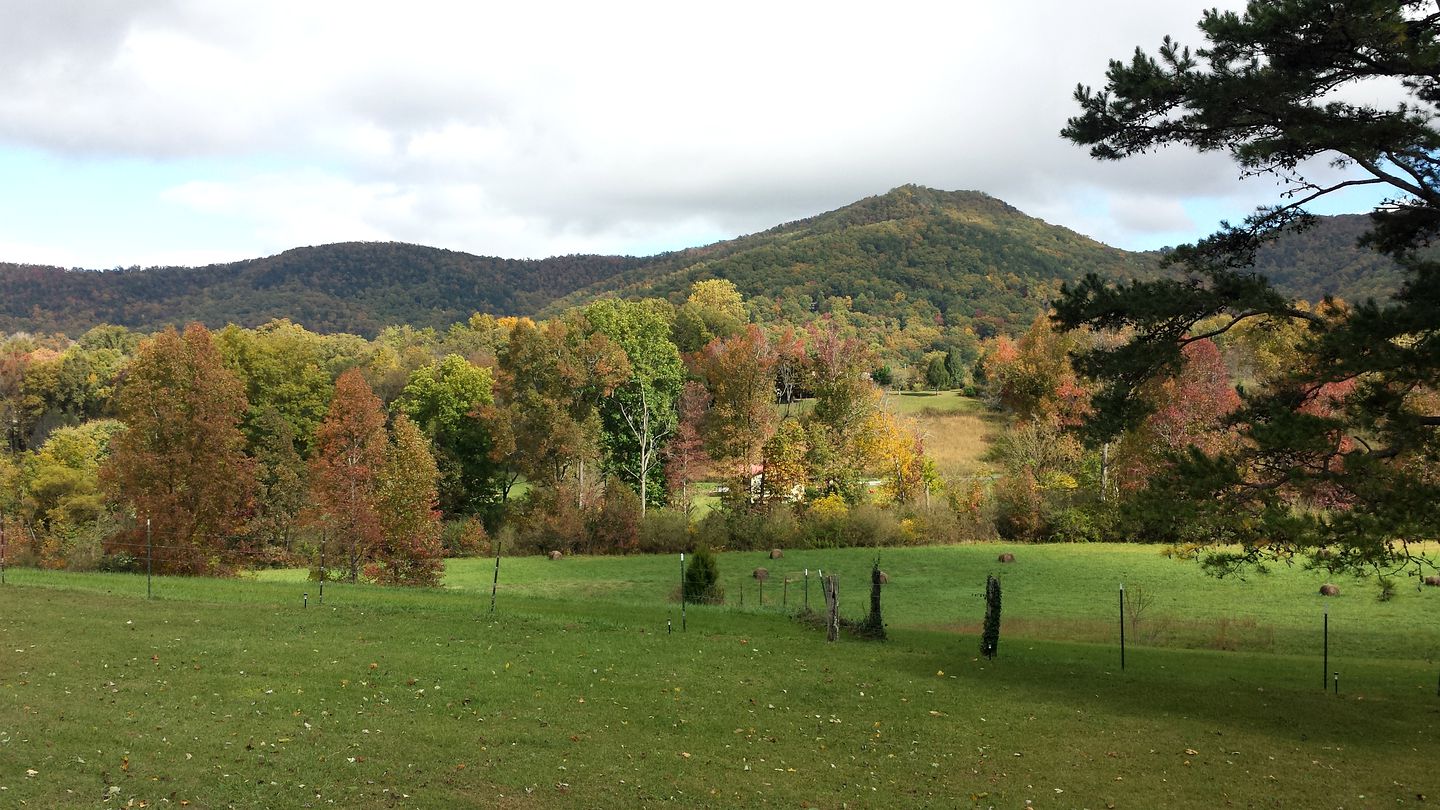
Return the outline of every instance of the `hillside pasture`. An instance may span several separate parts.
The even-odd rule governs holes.
[[[845,613],[862,613],[872,550],[722,554],[728,605],[685,610],[671,600],[680,573],[676,557],[504,559],[495,615],[488,612],[494,560],[451,560],[444,589],[406,590],[327,583],[324,605],[302,571],[276,571],[230,580],[155,578],[155,600],[146,601],[144,576],[10,570],[0,593],[0,805],[19,807],[627,807],[666,803],[688,806],[953,807],[1212,807],[1226,804],[1345,807],[1416,806],[1437,796],[1433,762],[1440,711],[1440,589],[1404,587],[1388,602],[1376,601],[1373,583],[1341,577],[1342,596],[1324,601],[1315,592],[1324,575],[1294,567],[1242,579],[1215,580],[1146,546],[971,546],[883,550],[890,643],[831,643],[777,607],[784,579],[812,566],[840,573]],[[1195,629],[1134,644],[1122,672],[1112,623],[1120,579],[1155,594],[1144,622],[1168,620]],[[974,631],[985,574],[1001,576],[1005,608],[998,659],[979,659]],[[1331,607],[1331,669],[1342,673],[1340,695],[1321,690],[1320,616]],[[1226,621],[1265,631],[1237,646],[1204,643]],[[762,564],[771,570],[763,608],[750,572]],[[792,581],[789,608],[803,599]]]

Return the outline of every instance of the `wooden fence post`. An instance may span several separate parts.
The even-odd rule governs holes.
[[[827,629],[827,641],[834,642],[838,640],[839,630],[838,603],[838,576],[833,574],[825,577],[822,581],[827,613],[826,625]]]

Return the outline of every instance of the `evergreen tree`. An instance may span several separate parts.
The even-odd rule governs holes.
[[[683,581],[683,594],[685,601],[694,604],[719,604],[724,602],[724,591],[719,579],[718,561],[713,551],[708,546],[701,546],[690,556]]]
[[[1093,274],[1064,294],[1055,317],[1063,326],[1118,330],[1129,339],[1079,358],[1080,369],[1104,381],[1089,428],[1093,439],[1104,440],[1143,419],[1153,406],[1141,393],[1155,376],[1173,376],[1184,360],[1184,347],[1251,321],[1299,322],[1307,328],[1298,356],[1286,373],[1248,396],[1232,418],[1243,429],[1240,449],[1213,458],[1195,452],[1179,458],[1171,473],[1152,480],[1155,539],[1243,543],[1242,552],[1216,552],[1209,561],[1222,567],[1327,544],[1343,551],[1330,564],[1357,565],[1408,557],[1408,540],[1440,536],[1440,477],[1437,473],[1440,419],[1440,264],[1426,248],[1440,233],[1440,131],[1435,123],[1440,95],[1440,14],[1431,3],[1414,0],[1253,0],[1244,13],[1205,11],[1199,26],[1208,43],[1194,52],[1167,37],[1153,57],[1138,49],[1129,63],[1111,62],[1104,89],[1077,88],[1081,111],[1061,133],[1102,160],[1117,160],[1173,144],[1228,153],[1245,175],[1271,175],[1284,186],[1281,201],[1170,255],[1185,277],[1110,286]],[[1306,205],[1344,188],[1364,185],[1384,190],[1393,197],[1373,213],[1363,244],[1393,259],[1404,271],[1404,285],[1392,300],[1314,310],[1296,305],[1250,268],[1261,245],[1314,224]],[[1393,85],[1405,98],[1389,106],[1352,101],[1346,91],[1377,82]],[[1319,403],[1341,382],[1355,387],[1336,408]],[[1312,167],[1328,164],[1348,170],[1342,180],[1315,176]]]
[[[987,577],[985,594],[986,610],[982,631],[981,652],[987,659],[994,659],[998,653],[998,643],[1000,632],[1001,600],[1001,588],[999,580],[992,575]]]

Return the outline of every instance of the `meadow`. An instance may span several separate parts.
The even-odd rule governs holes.
[[[811,570],[811,604],[819,603],[816,568],[840,574],[843,613],[863,613],[873,549],[791,551],[778,561],[758,552],[721,554],[727,605],[681,607],[675,602],[680,564],[675,556],[503,560],[494,614],[489,613],[494,559],[453,560],[443,589],[408,590],[326,583],[323,605],[303,571],[277,570],[223,581],[156,577],[147,602],[144,576],[10,569],[0,593],[0,807],[627,807],[671,803],[685,806],[942,807],[1211,807],[1226,805],[1373,807],[1431,803],[1440,795],[1433,755],[1440,750],[1440,590],[1404,582],[1390,601],[1378,601],[1375,583],[1285,565],[1241,579],[1217,580],[1146,545],[1009,546],[978,544],[880,551],[889,642],[825,641],[822,633],[787,615],[804,602],[804,571]],[[977,656],[984,578],[994,572],[1005,587],[999,658]],[[1126,668],[1119,668],[1117,597],[1120,581],[1151,600],[1128,634]],[[1321,668],[1322,610],[1329,606],[1330,667]],[[1341,596],[1324,600],[1315,592],[1324,580],[1341,585]],[[763,607],[753,569],[768,568]]]
[[[942,477],[953,480],[986,474],[983,458],[1001,429],[1004,416],[988,409],[981,400],[952,391],[887,392],[882,401],[883,407],[902,418],[917,431],[923,441],[926,455],[931,458]],[[720,500],[712,491],[720,484],[717,470],[713,480],[699,483],[699,491],[705,493],[696,498],[697,518],[702,517],[719,506]],[[776,406],[780,413],[798,417],[813,408],[813,400],[801,399],[790,404]]]
[[[954,391],[935,392],[897,392],[888,394],[884,401],[886,407],[893,413],[909,419],[923,439],[926,452],[942,476],[954,478],[975,475],[981,471],[983,457],[1001,428],[1002,418],[998,413],[987,409],[980,400],[964,396]]]

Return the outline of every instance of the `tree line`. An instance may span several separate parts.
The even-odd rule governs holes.
[[[489,550],[502,534],[522,549],[607,553],[642,550],[642,533],[668,548],[693,546],[706,504],[718,498],[726,514],[804,513],[812,503],[831,518],[868,503],[903,509],[941,491],[918,432],[884,408],[877,352],[840,318],[766,328],[753,322],[738,291],[727,281],[697,282],[684,302],[600,300],[545,321],[477,315],[445,332],[389,327],[375,339],[314,333],[288,321],[210,331],[198,324],[144,336],[116,326],[95,327],[77,340],[16,333],[0,345],[0,400],[10,452],[0,461],[9,552],[43,565],[127,569],[151,554],[157,570],[196,574],[224,573],[246,565],[305,563],[320,575],[401,583],[434,583],[442,555]],[[729,522],[711,521],[716,543],[753,542],[754,533]]]

